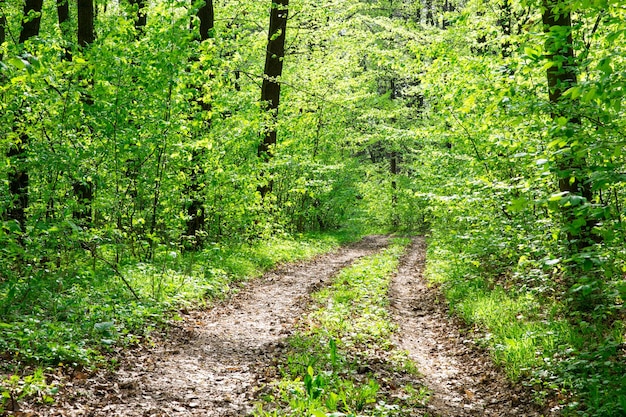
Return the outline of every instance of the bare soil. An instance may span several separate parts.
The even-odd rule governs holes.
[[[423,276],[425,260],[425,243],[423,238],[419,237],[414,239],[401,261],[400,267],[390,289],[390,300],[393,315],[399,327],[396,337],[396,343],[408,352],[411,359],[415,362],[432,394],[427,407],[430,415],[446,417],[493,416],[527,417],[557,415],[534,404],[530,391],[520,384],[514,385],[507,380],[502,370],[494,366],[487,351],[479,347],[471,335],[467,325],[449,315],[448,309],[443,297],[437,289],[428,287]]]
[[[294,330],[294,326],[305,311],[310,299],[309,295],[330,281],[335,274],[361,257],[375,253],[387,245],[388,239],[383,236],[370,236],[357,243],[307,262],[286,265],[247,283],[228,300],[206,311],[196,311],[183,314],[183,320],[172,325],[165,333],[157,334],[152,346],[144,346],[125,352],[119,368],[113,372],[102,370],[92,374],[75,371],[70,375],[63,375],[64,385],[54,406],[39,406],[22,404],[20,416],[127,416],[131,417],[184,416],[244,416],[252,411],[255,400],[255,390],[275,377],[275,361],[285,347],[284,341]],[[509,383],[501,371],[492,365],[488,354],[465,335],[464,325],[449,317],[446,307],[435,289],[428,288],[422,277],[425,244],[423,238],[416,238],[403,258],[390,292],[392,312],[399,328],[396,344],[408,351],[433,394],[427,409],[415,410],[415,415],[450,417],[483,416],[531,416],[550,415],[534,407],[527,390]]]
[[[92,376],[76,372],[59,395],[54,407],[33,409],[31,414],[23,407],[24,415],[53,416],[143,416],[147,417],[168,416],[242,416],[251,412],[254,401],[254,389],[268,377],[264,373],[273,360],[275,350],[282,348],[282,341],[290,335],[297,320],[302,314],[309,301],[309,294],[328,282],[332,276],[361,257],[375,253],[387,245],[387,236],[370,236],[357,243],[307,262],[286,265],[250,282],[229,300],[207,311],[191,312],[165,334],[157,338],[154,347],[129,352],[115,373],[102,371]]]

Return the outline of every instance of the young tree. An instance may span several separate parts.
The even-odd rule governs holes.
[[[198,234],[204,227],[205,221],[205,209],[203,201],[199,194],[202,188],[200,179],[199,177],[202,173],[200,157],[202,153],[195,148],[192,152],[191,164],[190,181],[187,192],[189,193],[190,201],[186,208],[187,218],[185,235],[189,238],[193,239],[193,243],[196,247],[201,243]],[[214,26],[214,12],[212,0],[206,0],[197,12],[197,16],[200,22],[199,33],[201,42],[208,40],[213,36]],[[211,108],[211,104],[201,99],[196,101],[198,101],[203,112],[209,112]],[[196,2],[192,0],[192,5]]]
[[[282,76],[283,62],[285,54],[285,49],[286,31],[288,12],[288,0],[277,0],[272,2],[268,35],[268,39],[261,95],[261,102],[268,114],[269,121],[263,134],[263,138],[259,144],[257,150],[257,155],[265,162],[270,160],[272,152],[272,148],[276,143],[277,135],[276,126],[280,96],[280,77]],[[266,183],[258,187],[258,190],[263,198],[267,193],[272,192],[272,184],[270,180]]]
[[[8,174],[9,191],[11,198],[11,203],[7,214],[9,220],[15,220],[20,226],[23,233],[25,231],[26,217],[26,210],[28,206],[29,198],[29,173],[26,165],[27,155],[27,151],[30,139],[28,135],[22,127],[18,126],[14,126],[14,131],[18,137],[12,145],[7,153],[7,157],[11,162],[11,168]],[[18,43],[22,44],[33,37],[38,36],[39,32],[43,0],[27,0],[24,6],[23,19]],[[22,115],[20,111],[18,118]]]
[[[568,239],[572,246],[572,250],[577,251],[589,245],[596,238],[592,231],[595,222],[589,217],[586,207],[593,199],[591,182],[585,171],[586,163],[583,149],[571,139],[580,129],[581,120],[572,112],[573,101],[564,96],[564,92],[577,84],[577,73],[578,67],[574,52],[570,3],[564,0],[543,0],[543,9],[542,20],[547,38],[545,45],[546,55],[551,62],[546,72],[549,91],[549,98],[552,108],[552,118],[558,123],[566,125],[569,132],[562,139],[565,144],[560,151],[558,163],[558,186],[562,196],[570,202],[563,205]]]
[[[77,5],[77,19],[78,21],[77,34],[78,45],[82,48],[86,48],[93,43],[95,39],[94,22],[94,7],[93,0],[78,0]],[[79,178],[74,180],[73,185],[73,189],[78,203],[78,207],[73,213],[74,219],[90,224],[92,220],[91,208],[94,196],[93,193],[93,182],[88,178]],[[82,102],[88,106],[94,105],[92,95],[87,92],[81,96]],[[93,79],[89,79],[89,83],[93,84]]]

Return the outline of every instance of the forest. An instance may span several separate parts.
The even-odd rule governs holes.
[[[513,384],[527,388],[537,406],[565,416],[626,416],[626,151],[626,4],[621,0],[123,0],[0,0],[0,273],[0,415],[17,413],[17,404],[29,402],[50,408],[62,393],[50,375],[113,370],[128,350],[151,344],[151,336],[181,319],[181,313],[216,306],[250,279],[283,264],[311,258],[372,234],[426,237],[424,277],[452,315],[465,323],[467,333]],[[307,412],[259,408],[256,415],[410,415],[391,407],[375,411],[368,399],[343,414],[330,395],[323,410],[311,385],[323,383],[312,367],[301,369]],[[338,366],[337,351],[350,347],[337,336],[324,335],[334,371]],[[383,253],[397,258],[401,239]]]

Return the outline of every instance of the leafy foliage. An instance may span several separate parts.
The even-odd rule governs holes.
[[[429,271],[433,280],[442,282],[454,310],[492,335],[488,342],[511,376],[550,387],[573,414],[605,415],[624,406],[620,376],[610,370],[623,362],[625,282],[624,173],[625,10],[619,1],[401,1],[300,1],[291,5],[278,113],[269,117],[259,107],[270,3],[255,1],[215,1],[216,21],[209,40],[198,41],[200,2],[154,1],[145,8],[147,26],[137,28],[138,4],[97,2],[96,39],[91,45],[76,45],[76,4],[70,4],[70,20],[58,28],[54,4],[45,2],[39,35],[18,43],[24,4],[8,0],[1,3],[6,35],[0,49],[0,149],[5,156],[0,173],[0,309],[3,336],[0,348],[18,361],[89,363],[117,343],[134,343],[172,307],[208,301],[227,290],[232,279],[274,263],[274,252],[263,245],[285,235],[336,229],[430,231]],[[18,195],[10,180],[16,172],[29,173],[26,221],[12,218]],[[266,164],[256,156],[259,141],[269,124],[279,135],[272,159]],[[270,180],[274,191],[261,201],[258,189]],[[202,218],[200,230],[188,234],[194,216]],[[550,74],[564,78],[550,92]],[[508,327],[490,317],[498,315],[517,325]],[[569,17],[572,22],[556,24],[558,17]]]

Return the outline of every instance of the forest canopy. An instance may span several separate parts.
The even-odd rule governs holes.
[[[572,410],[598,410],[595,415],[626,406],[623,307],[626,296],[625,266],[626,126],[626,7],[621,0],[282,0],[270,1],[76,0],[0,0],[0,244],[0,350],[24,355],[24,362],[86,361],[102,344],[43,345],[27,354],[29,320],[55,320],[70,329],[83,298],[98,298],[118,284],[113,304],[131,301],[144,321],[152,314],[143,301],[162,302],[157,290],[139,285],[135,276],[168,268],[210,287],[230,273],[219,253],[273,239],[340,229],[429,234],[428,275],[444,289],[456,314],[479,323],[466,300],[499,290],[526,301],[532,319],[576,327],[564,337],[549,326],[523,337],[551,346],[529,358],[528,369],[511,371],[511,377],[531,379],[542,393],[573,392]],[[120,311],[95,312],[91,324],[112,323]],[[502,340],[494,345],[495,357],[506,365],[510,352]],[[599,377],[587,379],[590,366]],[[129,335],[138,330],[127,323]]]

